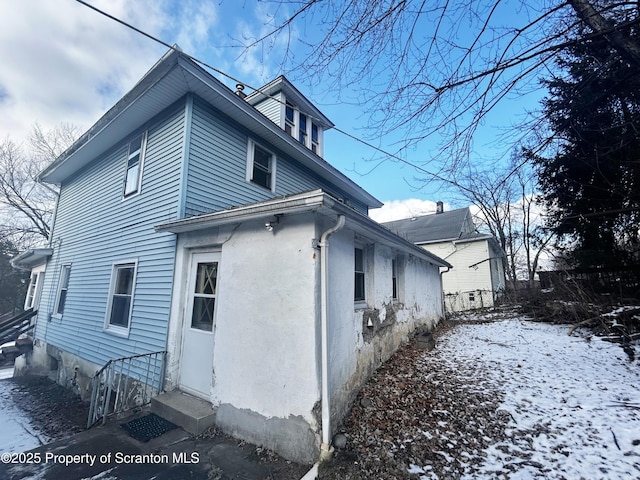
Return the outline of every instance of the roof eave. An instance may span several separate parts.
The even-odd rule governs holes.
[[[31,249],[24,252],[11,259],[10,263],[13,268],[24,270],[30,270],[34,267],[43,264],[53,253],[53,249],[47,248],[41,249]]]

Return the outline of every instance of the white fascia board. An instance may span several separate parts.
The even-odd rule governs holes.
[[[221,211],[168,222],[154,227],[157,232],[183,233],[271,217],[275,215],[296,214],[307,212],[316,212],[326,215],[344,215],[346,219],[346,226],[357,233],[377,242],[381,243],[418,257],[437,266],[452,267],[449,263],[437,256],[417,246],[405,239],[395,234],[370,218],[345,205],[321,190],[316,190],[294,195],[228,209]]]
[[[53,249],[32,249],[24,252],[11,259],[10,263],[13,268],[24,270],[30,270],[34,267],[43,264],[53,253]]]

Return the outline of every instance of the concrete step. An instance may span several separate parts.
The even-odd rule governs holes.
[[[212,404],[203,400],[178,390],[173,390],[152,398],[151,403],[151,411],[157,415],[179,426],[188,432],[196,435],[200,434],[215,423],[216,412]]]

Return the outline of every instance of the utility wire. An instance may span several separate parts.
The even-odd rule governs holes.
[[[79,3],[112,20],[174,51],[176,51],[190,60],[211,70],[231,80],[248,88],[282,104],[286,103],[279,99],[265,93],[259,88],[256,88],[205,62],[184,52],[176,46],[172,45],[108,13],[82,0],[75,0]],[[335,126],[332,128],[337,132],[376,151],[385,155],[397,161],[409,166],[422,173],[449,184],[454,182],[445,178],[422,167],[374,145]],[[308,116],[313,119],[313,116],[309,115]]]

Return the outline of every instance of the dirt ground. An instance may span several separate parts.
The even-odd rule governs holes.
[[[298,480],[309,470],[309,466],[301,465],[288,461],[268,450],[230,437],[215,428],[211,428],[195,438],[187,434],[189,447],[202,451],[203,467],[209,470],[205,474],[208,480],[222,480],[242,478],[255,478],[261,480]],[[85,430],[88,415],[89,405],[69,390],[44,377],[34,376],[8,378],[2,381],[11,382],[15,387],[11,389],[15,401],[31,420],[33,428],[49,437],[52,442],[60,441]],[[108,424],[118,424],[125,420],[111,419]],[[19,475],[10,478],[23,478]],[[248,472],[253,476],[247,477]]]

